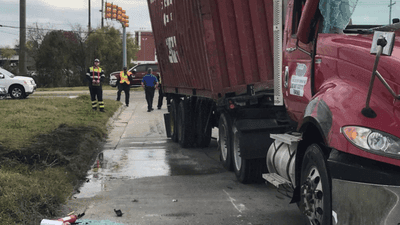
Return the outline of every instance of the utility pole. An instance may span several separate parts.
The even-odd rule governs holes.
[[[91,0],[88,0],[88,17],[89,15],[88,22],[88,32],[90,35],[91,29]]]
[[[101,11],[101,28],[105,27],[104,26],[104,12],[103,14],[104,10],[104,0],[102,0],[101,8],[100,13]]]
[[[387,6],[390,8],[389,17],[389,25],[392,24],[391,15],[392,10],[392,6],[396,4],[396,2],[392,3],[392,0],[390,0],[390,4]]]
[[[19,75],[27,75],[26,60],[26,0],[20,0],[20,37],[19,56]]]

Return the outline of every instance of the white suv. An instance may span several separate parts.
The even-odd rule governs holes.
[[[32,78],[28,77],[20,76],[16,76],[8,71],[1,68],[0,69],[0,86],[6,87],[5,88],[7,93],[13,98],[18,98],[22,99],[33,93],[36,89],[37,86],[35,82]]]

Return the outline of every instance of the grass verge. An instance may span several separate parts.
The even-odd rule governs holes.
[[[87,86],[80,86],[78,87],[66,87],[48,88],[37,88],[35,93],[38,92],[45,92],[62,91],[87,91],[89,90]],[[113,90],[117,91],[117,87],[112,87],[108,85],[105,85],[101,87],[104,90]],[[134,86],[136,87],[131,87],[131,91],[143,91],[143,88],[139,86],[138,87]]]
[[[88,95],[82,95],[75,99],[65,98],[30,98],[22,100],[6,100],[0,101],[0,129],[2,134],[0,138],[0,224],[39,224],[41,219],[55,216],[57,208],[63,204],[74,188],[81,184],[95,157],[100,151],[107,132],[107,123],[122,103],[105,99],[106,113],[91,110],[91,102]]]

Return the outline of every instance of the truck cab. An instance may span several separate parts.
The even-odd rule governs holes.
[[[282,100],[288,115],[296,124],[295,134],[288,137],[281,135],[275,138],[275,142],[268,151],[267,161],[269,173],[277,173],[288,179],[294,189],[293,201],[297,202],[301,210],[309,219],[312,224],[387,224],[400,221],[400,217],[391,212],[398,206],[391,199],[399,199],[400,150],[399,111],[399,93],[400,78],[397,72],[400,68],[400,46],[399,37],[400,24],[396,18],[387,25],[388,14],[373,17],[377,9],[387,5],[384,1],[374,1],[375,8],[366,5],[368,1],[328,0],[290,0],[287,5],[282,35],[282,68],[276,68],[282,76],[278,77],[282,90]],[[375,203],[381,208],[372,213],[367,208],[374,208]],[[279,151],[288,151],[294,153],[284,156]],[[280,160],[286,163],[279,166],[272,165]],[[282,149],[274,148],[281,143]],[[279,169],[286,164],[288,169]]]

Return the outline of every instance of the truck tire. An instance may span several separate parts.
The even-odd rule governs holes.
[[[240,156],[240,138],[241,132],[233,125],[233,144],[232,148],[233,166],[234,171],[238,181],[244,184],[252,183],[256,183],[263,182],[262,175],[263,168],[263,164],[265,164],[265,159],[245,159]]]
[[[192,127],[193,127],[192,118],[192,111],[190,105],[190,101],[188,100],[184,100],[179,103],[177,112],[177,114],[178,139],[179,143],[182,148],[187,148],[192,146],[194,141],[194,133]]]
[[[24,99],[25,97],[25,92],[24,88],[20,85],[12,85],[9,89],[9,93],[12,98],[15,99]]]
[[[172,141],[177,142],[178,142],[178,135],[177,118],[177,111],[178,105],[176,100],[172,100],[171,102],[170,109],[170,121],[169,126],[170,124],[171,137]]]
[[[222,113],[219,120],[219,135],[218,144],[221,154],[220,153],[220,158],[222,162],[223,167],[229,171],[233,171],[232,158],[231,153],[232,155],[232,123],[231,118],[228,114],[224,113]]]
[[[211,109],[211,105],[209,102],[205,101],[199,101],[197,106],[195,119],[196,117],[196,145],[201,148],[208,147],[210,143],[212,130],[211,123],[209,120],[207,124],[207,122],[209,114]]]
[[[300,201],[298,205],[300,209],[308,218],[311,224],[331,225],[332,220],[331,191],[331,180],[326,167],[326,161],[321,148],[318,144],[312,144],[307,149],[303,158],[301,170],[300,185]]]

